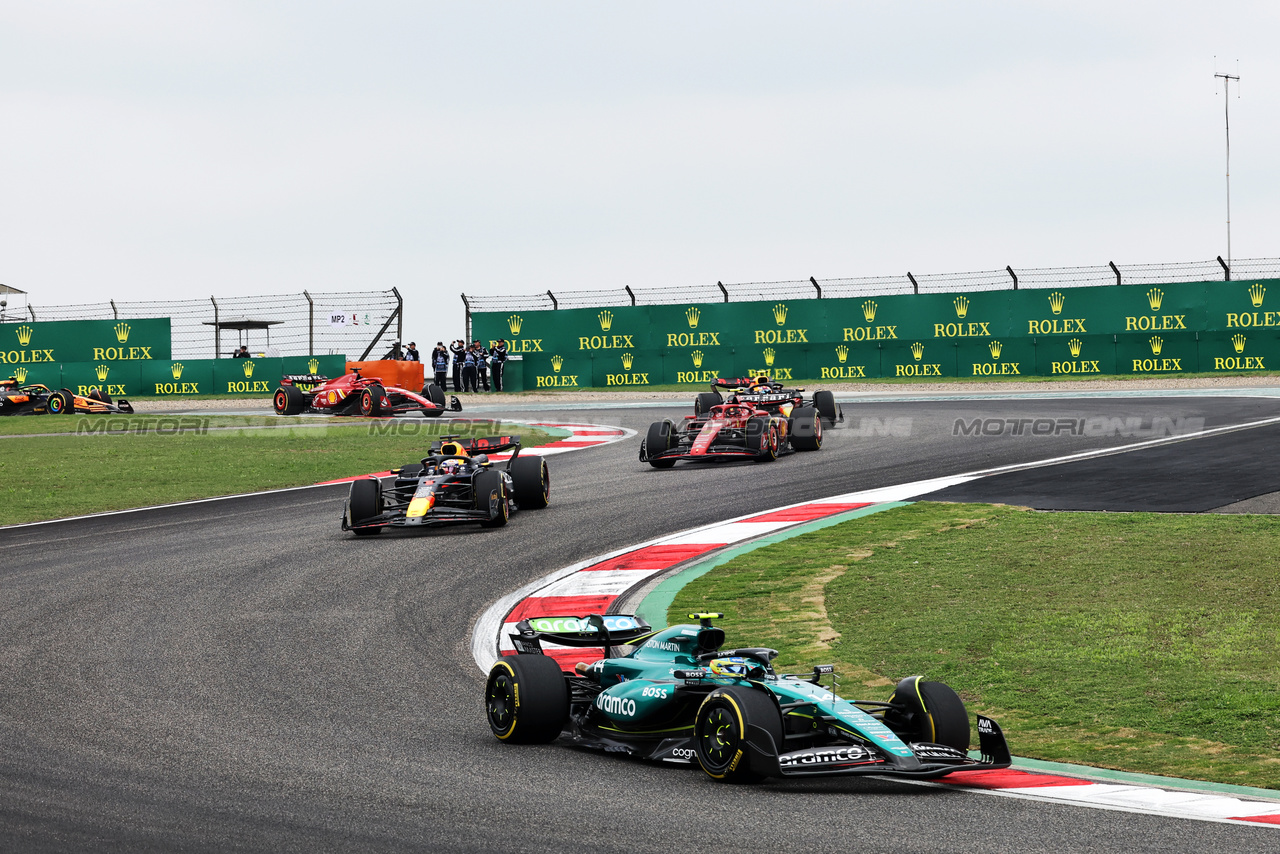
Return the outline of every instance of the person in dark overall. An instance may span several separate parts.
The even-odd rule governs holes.
[[[432,369],[435,375],[435,384],[443,390],[445,386],[445,379],[449,365],[449,354],[446,348],[442,344],[438,344],[431,354]]]
[[[452,376],[455,392],[460,392],[464,390],[461,375],[465,359],[465,352],[466,348],[464,343],[460,338],[451,342],[448,349],[452,355]]]
[[[490,391],[490,387],[488,374],[489,360],[489,353],[487,348],[483,346],[479,340],[475,340],[472,346],[476,353],[476,361],[479,387],[486,392]]]
[[[463,363],[461,371],[462,377],[462,391],[478,391],[477,384],[477,354],[473,348],[466,348],[463,355]]]
[[[493,381],[494,390],[498,392],[502,391],[503,370],[507,359],[507,347],[505,339],[499,339],[491,350],[490,355],[491,373]]]

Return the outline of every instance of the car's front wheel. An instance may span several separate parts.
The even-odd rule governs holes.
[[[791,421],[790,442],[793,447],[800,451],[815,451],[820,449],[822,444],[822,417],[815,407],[801,407],[792,412]]]
[[[549,469],[545,459],[539,456],[520,456],[513,461],[510,472],[515,500],[520,510],[545,508],[549,503]]]
[[[668,419],[660,422],[655,422],[650,425],[646,434],[645,445],[645,451],[651,466],[655,468],[670,468],[675,465],[676,459],[653,459],[657,455],[663,453],[675,447],[676,440],[676,425]]]
[[[765,776],[752,768],[747,744],[749,728],[756,727],[771,735],[775,753],[783,742],[783,726],[781,714],[775,701],[762,689],[727,687],[715,690],[704,699],[696,714],[694,730],[697,759],[704,772],[714,779],[724,782],[756,782]]]
[[[889,701],[892,707],[885,715],[884,721],[899,737],[908,742],[927,742],[946,745],[962,751],[968,750],[971,732],[968,714],[962,701],[955,691],[944,683],[925,681],[922,676],[911,676],[900,681]]]
[[[375,478],[360,478],[351,483],[348,504],[348,526],[354,529],[356,535],[370,535],[380,533],[385,526],[381,525],[359,528],[355,526],[382,514],[382,494],[380,482]]]
[[[546,743],[556,739],[569,717],[569,693],[567,683],[556,660],[546,655],[516,655],[503,657],[491,667],[485,690],[486,715],[492,731],[501,740],[513,743]]]
[[[493,470],[485,470],[476,474],[473,481],[474,497],[474,505],[478,510],[487,511],[489,515],[487,520],[480,523],[484,527],[501,527],[507,524],[510,511],[506,483],[500,472]]]

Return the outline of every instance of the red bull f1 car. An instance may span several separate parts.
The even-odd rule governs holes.
[[[823,436],[823,420],[815,407],[805,406],[789,409],[787,415],[732,400],[730,402],[713,404],[700,414],[687,416],[679,425],[669,419],[651,424],[641,445],[639,459],[656,468],[670,468],[679,460],[698,461],[754,460],[765,463],[793,450],[812,451],[820,449]]]
[[[483,527],[500,527],[506,524],[511,514],[517,510],[540,509],[548,506],[550,490],[549,471],[545,459],[539,456],[521,457],[519,436],[477,438],[463,443],[455,437],[445,437],[432,445],[430,456],[391,471],[394,479],[388,487],[374,477],[353,480],[341,527],[358,535],[379,534],[385,527],[412,528],[477,522]],[[503,468],[497,467],[487,455],[509,450],[514,452]]]
[[[358,370],[333,379],[317,375],[286,375],[273,395],[273,407],[278,415],[294,415],[307,412],[335,415],[388,416],[409,412],[420,412],[427,417],[439,417],[446,411],[462,411],[458,397],[452,396],[447,404],[443,390],[433,383],[426,384],[420,393],[393,386],[384,385],[379,378],[362,376]]]
[[[743,403],[781,416],[789,418],[794,410],[806,407],[814,407],[829,427],[843,420],[843,414],[830,390],[818,390],[806,401],[803,388],[786,388],[780,383],[772,381],[766,376],[717,379],[712,383],[712,391],[698,394],[695,399],[694,411],[697,416],[709,411],[711,407],[726,402]]]
[[[91,390],[87,395],[76,394],[68,389],[52,390],[42,384],[23,385],[14,377],[0,381],[0,415],[71,414],[104,414],[115,413],[130,414],[135,411],[127,400],[121,399],[113,401],[109,395],[98,389]]]
[[[771,664],[778,652],[767,648],[722,649],[725,633],[711,622],[721,614],[693,614],[700,624],[678,625],[657,631],[635,616],[542,617],[519,622],[512,638],[518,653],[500,658],[490,670],[485,689],[486,715],[493,734],[506,743],[548,743],[560,738],[572,745],[659,761],[699,765],[709,777],[726,782],[841,775],[876,775],[928,779],[959,772],[1007,768],[1012,756],[997,722],[976,714],[979,758],[969,756],[971,725],[965,705],[950,687],[915,676],[902,679],[886,702],[847,700],[835,694],[833,667],[822,664],[803,674],[777,673]],[[571,647],[604,646],[606,657],[568,673],[540,645],[545,642]],[[630,645],[629,653],[612,658],[612,647]]]

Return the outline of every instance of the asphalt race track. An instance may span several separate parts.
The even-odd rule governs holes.
[[[1206,428],[1280,416],[1280,399],[1170,397],[1165,399],[958,401],[846,405],[847,427],[829,433],[823,450],[770,463],[652,469],[636,462],[639,439],[550,458],[553,503],[547,510],[516,515],[508,527],[355,539],[338,529],[345,485],[0,530],[0,850],[7,851],[660,851],[1131,852],[1280,850],[1277,829],[1153,817],[871,779],[827,779],[731,788],[699,773],[551,746],[513,748],[491,736],[482,714],[482,679],[469,652],[472,623],[494,599],[556,568],[660,534],[807,499],[1142,441],[1134,435],[964,434],[956,420],[1117,418],[1140,425],[1201,418]],[[1223,442],[1192,439],[1162,452],[1179,465],[1156,467],[1132,453],[1075,468],[1076,494],[1108,496],[1137,469],[1152,487],[1190,471],[1213,470]],[[630,408],[526,415],[637,428],[684,410]],[[1259,469],[1254,495],[1280,491],[1280,471]]]

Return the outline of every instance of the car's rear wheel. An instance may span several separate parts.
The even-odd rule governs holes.
[[[792,412],[791,421],[790,442],[793,447],[800,451],[815,451],[821,449],[822,439],[822,419],[816,407],[801,407]]]
[[[74,397],[68,390],[65,389],[56,391],[51,394],[46,405],[47,409],[50,414],[74,414]]]
[[[278,415],[292,415],[300,413],[305,410],[307,403],[307,395],[295,386],[289,385],[279,387],[273,397],[273,407]]]
[[[944,683],[925,681],[922,676],[911,676],[900,681],[889,701],[894,707],[886,713],[884,721],[899,737],[908,742],[928,742],[946,745],[962,751],[968,750],[971,732],[967,710],[956,692]]]
[[[549,470],[545,459],[539,456],[516,457],[510,471],[514,496],[518,507],[523,510],[545,508],[549,502]]]
[[[783,742],[783,726],[781,714],[775,702],[764,690],[734,687],[716,689],[704,699],[696,714],[694,728],[696,754],[700,767],[711,777],[722,782],[745,783],[761,780],[764,775],[752,768],[747,743],[749,728],[758,727],[772,736],[775,754]]]
[[[381,415],[381,402],[385,394],[384,388],[376,383],[363,389],[359,397],[359,411],[362,416],[371,417]]]
[[[834,424],[838,416],[838,411],[833,392],[826,390],[821,390],[814,393],[813,400],[813,405],[818,411],[822,418],[830,424]]]
[[[506,484],[500,472],[492,470],[485,470],[476,474],[473,481],[474,501],[476,509],[488,512],[488,520],[480,522],[483,527],[500,527],[506,525],[509,518],[509,508]]]
[[[650,457],[649,464],[656,468],[670,468],[675,465],[676,459],[652,459],[655,454],[663,453],[675,447],[677,440],[675,424],[669,420],[655,422],[650,425],[646,434],[645,445],[646,455]]]
[[[352,527],[357,535],[370,535],[380,533],[385,525],[380,525],[362,528],[354,527],[366,520],[379,516],[382,512],[382,494],[380,482],[375,478],[362,478],[352,482],[348,502],[348,527]]]
[[[695,415],[701,417],[708,413],[712,407],[724,403],[723,398],[717,391],[697,393],[694,406]]]
[[[569,716],[569,694],[567,682],[556,660],[546,655],[515,655],[502,658],[491,667],[485,690],[486,715],[492,731],[501,740],[511,743],[549,743],[560,734]]]

